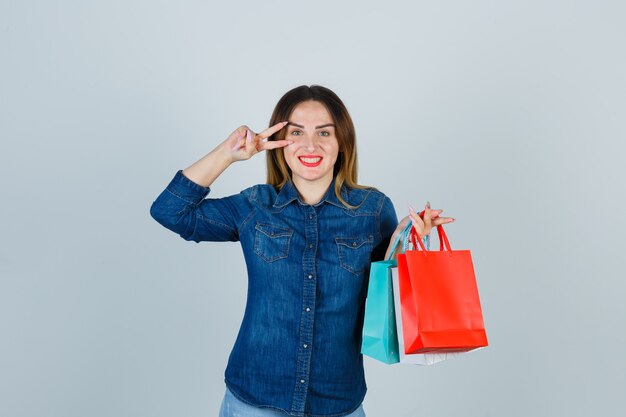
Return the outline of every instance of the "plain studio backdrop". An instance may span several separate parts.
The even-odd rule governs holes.
[[[342,98],[355,120],[361,183],[378,187],[393,199],[399,219],[408,214],[408,203],[420,209],[428,200],[457,221],[445,227],[453,249],[471,249],[490,347],[432,366],[385,365],[365,357],[368,392],[364,404],[368,417],[529,416],[624,416],[626,412],[626,318],[624,180],[626,85],[626,8],[621,1],[458,1],[312,2],[102,1],[0,1],[0,13],[0,415],[4,417],[215,417],[224,393],[223,373],[243,315],[247,285],[246,271],[239,243],[187,242],[150,218],[149,207],[175,174],[209,152],[239,125],[246,124],[257,132],[266,128],[274,105],[286,91],[301,84],[328,86]],[[213,185],[210,197],[228,196],[265,179],[265,154],[231,166]]]

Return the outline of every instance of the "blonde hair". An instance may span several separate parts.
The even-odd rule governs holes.
[[[336,135],[339,147],[339,153],[333,171],[335,179],[334,192],[338,199],[347,207],[353,209],[359,206],[352,206],[341,197],[341,188],[344,184],[346,187],[365,189],[374,188],[357,184],[358,170],[356,140],[354,125],[345,105],[335,93],[326,87],[315,85],[303,85],[292,89],[283,95],[276,105],[270,120],[269,127],[288,119],[295,107],[300,103],[306,101],[316,101],[322,103],[326,108],[334,122]],[[273,185],[277,190],[281,189],[291,177],[291,171],[285,160],[282,147],[272,150],[268,150],[266,158],[267,172],[267,183]],[[283,140],[286,135],[287,129],[281,129],[267,140]]]

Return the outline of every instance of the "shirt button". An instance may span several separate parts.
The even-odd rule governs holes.
[[[355,242],[353,242],[353,246],[357,246],[357,243]]]
[[[312,249],[313,248],[313,244],[310,244],[309,247],[310,248]]]
[[[311,279],[313,278],[313,275],[308,275],[308,278]]]
[[[308,313],[310,310],[310,308],[307,307],[306,310]]]
[[[313,219],[313,215],[311,215],[313,214],[309,215],[309,219]]]
[[[301,378],[300,383],[304,383],[305,381],[306,380],[302,379]]]
[[[302,346],[306,349],[308,346],[309,345],[305,344]]]

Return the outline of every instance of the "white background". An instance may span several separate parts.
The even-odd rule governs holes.
[[[432,367],[388,366],[366,358],[367,394],[364,407],[368,416],[623,416],[626,412],[626,297],[624,247],[626,64],[626,7],[620,1],[308,1],[219,2],[196,1],[1,1],[0,11],[0,415],[8,417],[216,416],[224,392],[223,373],[245,307],[246,273],[238,243],[189,243],[159,225],[149,216],[149,207],[176,172],[205,155],[242,123],[263,131],[278,99],[296,85],[322,84],[338,93],[356,124],[361,183],[379,188],[393,199],[399,218],[408,214],[408,203],[420,209],[426,201],[458,220],[445,228],[453,248],[472,250],[490,347]],[[265,179],[264,154],[234,165],[213,184],[211,197],[230,195]]]

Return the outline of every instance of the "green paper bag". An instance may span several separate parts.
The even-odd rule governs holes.
[[[400,358],[394,301],[392,269],[397,267],[397,260],[388,259],[383,261],[372,262],[371,264],[362,335],[361,353],[388,364],[400,363]],[[408,247],[408,235],[413,223],[409,221],[404,229],[398,234],[394,242],[390,257],[391,258],[402,240],[404,253]],[[429,237],[427,236],[423,239],[425,245],[429,247]],[[420,217],[424,215],[422,211]]]
[[[365,307],[365,313],[362,337],[361,353],[388,364],[399,363],[398,341],[394,305],[392,280],[390,268],[398,266],[395,260],[386,260],[371,263],[367,297]]]

